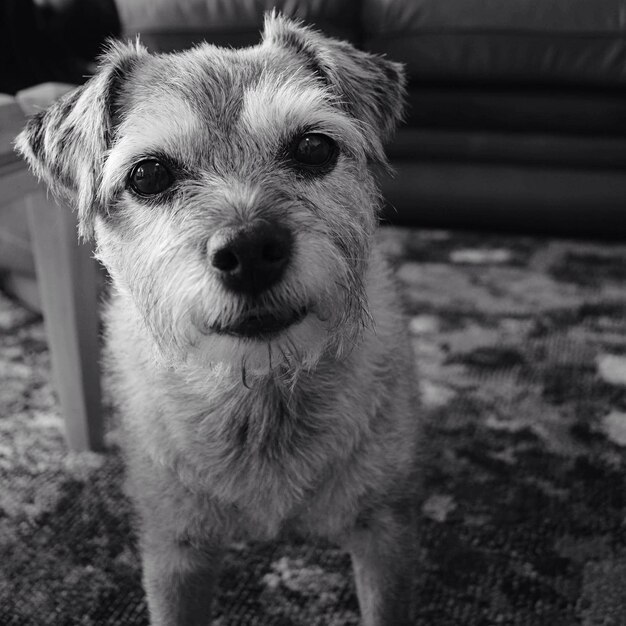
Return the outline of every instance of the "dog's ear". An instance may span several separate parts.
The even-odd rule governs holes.
[[[361,51],[346,42],[329,38],[312,29],[273,12],[266,14],[263,35],[264,42],[290,49],[301,57],[304,63],[328,85],[348,112],[357,119],[366,124],[385,141],[390,137],[403,117],[406,79],[402,64],[390,61],[381,56]]]
[[[15,148],[27,161],[36,175],[46,183],[55,196],[71,204],[78,212],[79,234],[86,239],[92,236],[94,215],[98,209],[98,191],[104,157],[110,145],[119,116],[119,101],[124,83],[141,57],[148,52],[139,43],[131,44],[112,43],[101,58],[98,72],[82,86],[64,96],[47,109],[33,116],[16,139]]]

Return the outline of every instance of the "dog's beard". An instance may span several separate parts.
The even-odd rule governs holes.
[[[311,371],[323,358],[342,359],[358,341],[365,320],[364,299],[360,298],[361,308],[347,303],[347,293],[328,294],[308,306],[302,318],[285,328],[268,336],[244,337],[227,333],[216,332],[210,329],[206,332],[199,331],[185,356],[186,363],[209,367],[219,364],[238,371],[244,381],[271,373],[290,380],[301,371]]]
[[[256,377],[272,374],[293,381],[301,371],[311,371],[324,358],[343,359],[358,342],[362,332],[369,320],[365,291],[361,282],[349,273],[333,281],[326,281],[326,287],[313,293],[301,285],[299,289],[285,288],[272,295],[263,297],[252,309],[261,315],[285,320],[284,328],[280,321],[266,333],[261,328],[257,334],[239,332],[243,320],[250,316],[250,307],[233,296],[215,297],[206,286],[205,278],[197,277],[197,283],[189,272],[178,280],[171,280],[170,287],[177,287],[170,293],[158,293],[156,284],[146,285],[138,292],[130,294],[142,316],[146,328],[153,340],[155,360],[165,366],[185,370],[227,368],[247,384]]]
[[[230,315],[220,317],[218,327],[204,319],[202,307],[196,307],[190,313],[188,322],[179,327],[180,335],[174,340],[158,342],[160,357],[170,365],[196,370],[220,368],[226,368],[240,376],[245,385],[251,384],[255,378],[272,374],[292,382],[300,372],[312,370],[324,358],[338,359],[344,357],[358,341],[366,320],[365,299],[361,296],[357,297],[358,307],[354,303],[354,292],[338,288],[314,300],[309,299],[307,307],[298,302],[290,301],[267,310],[281,311],[303,309],[303,314],[285,327],[267,334],[247,336],[225,330],[237,322],[237,315],[231,311]]]
[[[329,334],[325,323],[313,314],[309,314],[304,319],[270,337],[258,338],[245,338],[212,332],[198,335],[198,339],[185,356],[186,364],[204,367],[224,366],[239,373],[244,384],[249,383],[253,378],[271,373],[288,378],[302,370],[312,369],[329,350]]]

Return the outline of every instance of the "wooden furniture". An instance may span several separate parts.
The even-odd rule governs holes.
[[[68,90],[69,86],[47,84],[21,92],[16,98],[0,94],[0,213],[10,211],[15,219],[26,219],[24,229],[29,235],[34,261],[20,259],[12,266],[11,259],[0,253],[1,270],[8,270],[23,277],[34,268],[51,356],[53,375],[65,421],[67,441],[75,451],[103,449],[103,429],[101,409],[98,327],[98,268],[90,246],[78,243],[76,218],[68,208],[55,202],[29,172],[25,164],[13,151],[12,142],[30,114],[48,105],[62,93]],[[18,209],[21,205],[24,212],[21,216]]]

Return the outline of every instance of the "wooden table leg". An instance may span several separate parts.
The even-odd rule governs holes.
[[[98,326],[98,270],[91,246],[77,243],[76,216],[67,208],[46,197],[44,191],[28,194],[25,199],[46,330],[50,348],[53,374],[65,419],[67,439],[71,448],[77,451],[103,449],[103,426],[101,408]]]

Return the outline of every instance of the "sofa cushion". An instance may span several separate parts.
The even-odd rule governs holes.
[[[486,131],[490,132],[543,133],[567,135],[597,135],[626,137],[625,99],[621,93],[606,90],[582,89],[534,89],[524,85],[503,87],[499,86],[471,85],[462,87],[458,85],[421,85],[409,90],[406,122],[410,126],[454,130]]]
[[[406,63],[411,80],[498,83],[516,83],[615,86],[626,86],[626,0],[364,0],[363,21],[365,34],[364,47]]]
[[[238,47],[259,43],[264,12],[275,8],[292,17],[297,17],[335,37],[356,41],[360,32],[359,15],[361,0],[347,0],[340,2],[333,0],[311,0],[305,3],[291,0],[116,0],[124,35],[131,38],[140,33],[143,43],[153,50],[168,51],[183,49],[205,40],[218,45]]]

